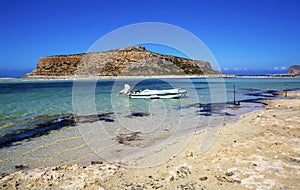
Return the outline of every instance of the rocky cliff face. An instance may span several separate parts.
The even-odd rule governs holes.
[[[300,75],[300,65],[292,65],[294,66],[290,66],[288,69],[288,74],[299,75]]]
[[[68,55],[62,55],[43,57],[40,58],[36,69],[26,75],[26,77],[41,77],[70,76],[74,75],[87,76],[140,76],[163,75],[182,75],[186,74],[191,75],[214,74],[221,74],[218,72],[213,70],[208,62],[188,59],[174,56],[164,55],[148,51],[144,47],[138,46],[131,46],[129,47],[103,52]]]

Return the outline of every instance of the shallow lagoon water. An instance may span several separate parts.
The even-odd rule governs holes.
[[[88,164],[91,160],[102,159],[109,161],[116,161],[121,160],[130,154],[134,155],[145,150],[156,151],[151,147],[159,147],[161,150],[166,142],[180,139],[180,134],[189,134],[196,130],[220,126],[224,121],[234,118],[241,113],[256,109],[261,109],[263,105],[251,103],[255,100],[273,97],[272,91],[283,91],[287,85],[289,89],[300,89],[300,78],[282,79],[214,78],[207,79],[201,78],[192,79],[130,79],[91,81],[80,81],[75,83],[82,86],[81,91],[83,99],[95,96],[92,100],[87,103],[92,102],[93,111],[88,110],[82,112],[87,119],[83,122],[72,123],[64,122],[67,118],[79,116],[74,110],[74,103],[79,107],[81,111],[88,107],[86,102],[74,102],[74,82],[70,81],[35,81],[11,80],[0,83],[0,140],[4,141],[15,137],[10,143],[3,143],[0,149],[0,167],[2,172],[9,173],[16,170],[13,166],[22,164],[31,168],[35,167],[56,165],[62,163],[81,163]],[[141,89],[165,89],[174,87],[188,90],[187,97],[181,99],[159,100],[139,100],[129,99],[125,96],[119,96],[118,91],[122,89],[125,83],[130,84],[134,90]],[[236,85],[236,100],[242,102],[240,106],[234,106],[230,104],[233,100],[233,85]],[[132,140],[120,143],[120,136],[133,134],[138,131],[137,136],[132,136]],[[102,115],[98,120],[89,121],[92,115]],[[127,159],[135,160],[130,155]],[[16,138],[17,134],[22,138]],[[89,93],[92,88],[93,94]]]

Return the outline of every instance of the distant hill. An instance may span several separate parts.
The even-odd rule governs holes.
[[[288,70],[288,74],[296,75],[300,75],[300,65],[293,65],[289,67]]]
[[[212,69],[209,62],[189,59],[180,57],[160,54],[148,51],[144,47],[138,46],[132,46],[103,52],[87,53],[67,55],[61,55],[42,57],[39,60],[36,69],[31,72],[26,74],[26,77],[35,78],[41,77],[50,78],[60,76],[70,76],[74,75],[91,76],[141,76],[174,75],[201,75],[220,74],[220,73]]]

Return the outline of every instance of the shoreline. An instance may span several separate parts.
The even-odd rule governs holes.
[[[235,77],[232,75],[225,75],[227,74],[221,75],[223,74],[219,75],[220,74],[216,75],[163,75],[143,76],[32,76],[28,77],[12,78],[4,78],[4,80],[20,79],[21,80],[37,80],[35,81],[42,80],[107,80],[126,79],[132,79],[159,78],[218,78]],[[1,77],[0,79],[1,81]]]
[[[27,171],[20,171],[4,177],[0,177],[0,188],[6,189],[15,188],[16,184],[20,188],[30,187],[43,188],[47,187],[52,188],[77,188],[130,189],[134,188],[149,189],[180,189],[184,188],[197,189],[245,189],[260,188],[271,189],[276,187],[290,189],[296,189],[300,185],[298,180],[300,159],[299,155],[300,151],[299,147],[300,143],[300,118],[299,114],[300,106],[300,91],[293,91],[288,93],[288,96],[298,97],[291,99],[274,99],[265,101],[267,104],[264,110],[260,110],[240,115],[239,120],[224,124],[211,147],[204,153],[199,152],[199,142],[203,142],[203,138],[207,137],[204,131],[195,132],[192,139],[185,149],[166,162],[156,166],[145,168],[131,168],[119,163],[110,163],[102,164],[101,161],[88,166],[78,165],[63,165],[45,168],[38,168]]]
[[[243,76],[228,74],[219,74],[215,75],[171,75],[139,76],[39,76],[21,77],[11,78],[7,77],[3,78],[0,78],[0,82],[3,82],[12,80],[33,81],[65,81],[88,80],[110,80],[129,79],[154,79],[159,78],[166,79],[187,78],[238,78],[245,79],[249,78],[251,79],[255,78],[260,79],[299,79],[300,77],[300,76],[267,76],[255,75]]]

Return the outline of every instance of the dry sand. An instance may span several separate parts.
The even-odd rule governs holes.
[[[212,145],[206,152],[200,154],[199,143],[205,140],[203,131],[196,132],[193,138],[187,147],[179,154],[175,156],[165,163],[148,168],[130,168],[123,164],[112,163],[110,164],[96,164],[88,166],[70,165],[63,165],[55,167],[43,168],[39,168],[27,171],[20,171],[0,178],[0,189],[254,189],[299,189],[300,183],[300,99],[285,99],[283,100],[272,100],[265,102],[268,104],[265,110],[261,110],[242,115],[239,120],[222,126],[219,134]],[[300,97],[300,92],[292,92],[288,94]]]

